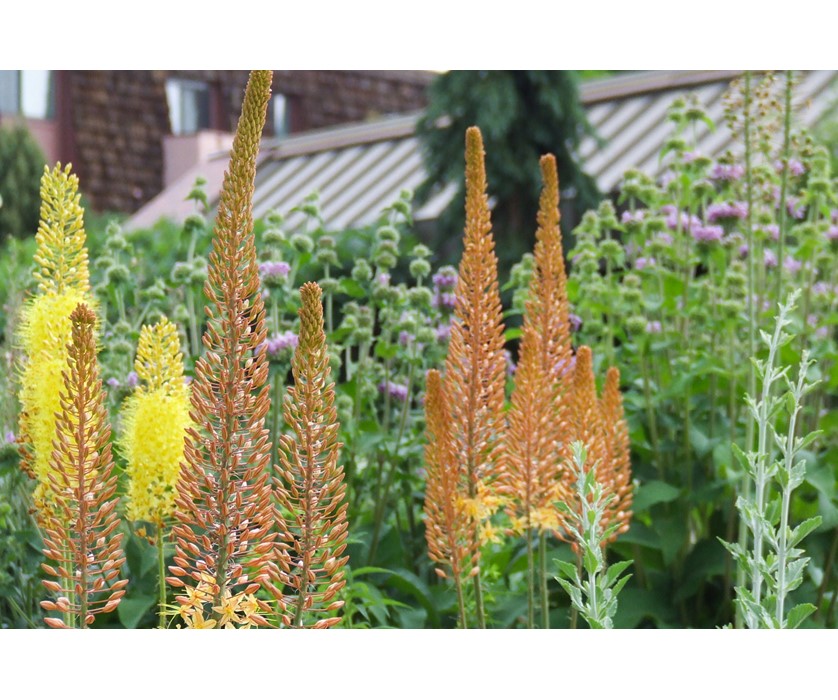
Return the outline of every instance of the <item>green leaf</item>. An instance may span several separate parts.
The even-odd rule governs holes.
[[[338,287],[339,291],[353,298],[361,298],[366,296],[366,292],[360,284],[355,280],[349,277],[345,277],[340,280]]]
[[[572,563],[555,559],[554,562],[558,567],[560,576],[569,581],[576,581],[577,575],[577,567]],[[557,577],[557,580],[562,580]]]
[[[624,561],[616,562],[608,568],[605,580],[605,586],[610,588],[624,570],[634,562],[630,560],[626,560]]]
[[[680,491],[678,488],[659,480],[654,480],[640,485],[636,490],[633,502],[633,508],[634,512],[638,513],[646,511],[654,504],[670,502],[678,498]]]
[[[824,519],[820,516],[816,516],[806,520],[802,523],[792,530],[788,545],[790,548],[795,546],[799,543],[809,534],[818,528]]]
[[[789,611],[786,622],[786,627],[794,629],[798,627],[803,621],[817,609],[812,603],[804,603],[796,606]]]
[[[122,599],[117,609],[119,619],[121,624],[128,629],[136,629],[138,625],[147,612],[157,603],[157,599],[152,596],[138,596],[136,597],[126,597]]]
[[[520,328],[516,328],[507,328],[504,332],[504,337],[507,342],[513,340],[520,338],[522,335],[522,331]]]
[[[696,426],[691,424],[689,432],[690,442],[698,457],[702,457],[708,453],[709,453],[712,447],[712,441]]]

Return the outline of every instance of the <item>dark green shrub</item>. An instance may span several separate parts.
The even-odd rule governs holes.
[[[40,200],[39,191],[39,184],[46,158],[37,143],[24,126],[16,126],[12,128],[0,128],[0,239],[10,235],[21,237],[34,234],[38,226]]]

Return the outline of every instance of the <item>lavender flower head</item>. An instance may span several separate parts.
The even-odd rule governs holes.
[[[661,207],[661,211],[666,217],[665,223],[670,230],[677,230],[680,226],[680,229],[690,231],[695,227],[701,225],[701,220],[696,216],[683,211],[679,212],[674,205],[666,205]]]
[[[509,350],[504,350],[504,354],[506,359],[507,365],[507,374],[510,376],[514,375],[514,374],[517,369],[517,364],[515,363],[511,353]]]
[[[726,164],[718,163],[711,169],[710,178],[714,180],[731,182],[739,180],[745,175],[745,168],[740,164]]]
[[[12,431],[6,431],[5,436],[4,434],[4,439],[7,444],[15,444],[17,441],[15,433]]]
[[[779,226],[775,224],[770,224],[763,227],[763,230],[770,235],[773,241],[778,241],[780,233]]]
[[[437,341],[441,343],[445,343],[450,340],[451,328],[451,324],[441,323],[436,329],[436,337]]]
[[[555,371],[563,378],[575,371],[576,363],[576,355],[571,355],[568,360],[561,360],[556,364]]]
[[[403,402],[407,400],[408,392],[408,387],[405,385],[393,382],[381,382],[378,386],[379,392],[383,394],[388,393],[390,397]]]
[[[822,281],[815,283],[812,287],[812,291],[814,295],[819,296],[824,296],[829,295],[831,290],[830,285]]]
[[[791,274],[797,273],[802,267],[802,263],[791,256],[787,256],[783,262],[783,268]]]
[[[649,321],[646,326],[646,332],[649,334],[657,334],[661,333],[662,329],[662,325],[660,321]]]
[[[805,166],[798,160],[794,159],[790,159],[788,165],[789,173],[793,176],[798,177],[805,173]],[[782,174],[784,167],[782,161],[778,160],[774,163],[775,170],[778,174]]]
[[[826,238],[831,241],[835,241],[838,240],[838,225],[834,225],[829,227],[829,228],[825,233]]]
[[[707,207],[707,218],[710,223],[714,223],[719,220],[725,220],[732,219],[741,220],[747,217],[748,211],[746,203],[742,202],[727,202],[723,203],[714,203]]]
[[[287,280],[290,270],[290,266],[287,262],[281,261],[267,261],[259,264],[259,274],[264,285],[270,287],[274,287],[281,286]]]
[[[723,236],[723,230],[721,226],[715,225],[709,225],[707,226],[699,226],[693,229],[691,233],[694,239],[698,242],[704,243],[717,242],[721,240]]]
[[[635,270],[641,270],[647,267],[654,267],[656,264],[656,259],[653,257],[645,258],[647,257],[638,257],[635,262]]]
[[[290,330],[275,335],[265,340],[260,347],[264,349],[269,359],[282,359],[290,355],[297,346],[298,342],[298,335]]]
[[[582,321],[581,317],[574,313],[569,313],[568,319],[572,332],[578,332],[582,325]]]
[[[764,263],[765,267],[770,268],[774,268],[778,265],[778,260],[776,255],[773,251],[769,250],[764,250]]]
[[[799,203],[799,198],[795,197],[789,197],[786,202],[786,207],[789,215],[793,218],[799,220],[804,218],[805,214],[805,205]]]
[[[111,377],[106,380],[106,384],[113,389],[118,389],[121,385],[120,381],[116,378],[115,377]]]
[[[126,377],[125,384],[129,389],[133,389],[138,385],[139,378],[136,372],[132,370]]]

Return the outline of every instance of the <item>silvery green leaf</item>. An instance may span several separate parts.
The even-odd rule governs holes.
[[[800,543],[806,536],[818,528],[822,522],[822,516],[816,516],[806,520],[791,531],[788,543],[790,547],[793,547]]]
[[[605,577],[605,587],[611,587],[617,579],[633,562],[632,560],[626,560],[617,562],[608,567]]]
[[[796,606],[790,610],[785,622],[785,627],[793,629],[797,628],[803,621],[817,609],[815,606],[810,603],[804,603]]]

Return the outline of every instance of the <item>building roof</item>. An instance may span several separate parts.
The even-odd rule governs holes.
[[[374,223],[383,209],[397,199],[401,189],[416,189],[426,177],[415,127],[421,113],[416,113],[303,134],[284,139],[264,141],[257,170],[254,215],[259,218],[272,209],[286,214],[312,192],[319,191],[321,211],[330,228],[340,229]],[[580,93],[590,121],[601,141],[586,136],[578,151],[585,171],[595,178],[601,192],[614,191],[627,168],[635,167],[657,178],[667,167],[658,155],[674,126],[664,118],[674,98],[692,92],[718,127],[712,132],[701,123],[696,131],[697,151],[714,158],[737,147],[723,120],[723,97],[731,80],[741,75],[741,71],[650,71],[582,84]],[[211,201],[217,200],[228,155],[222,152],[212,160],[193,169],[140,210],[127,224],[131,228],[148,227],[164,216],[181,219],[192,211],[192,204],[183,201],[199,174],[208,179],[207,191]],[[838,71],[803,71],[799,76],[794,99],[801,107],[796,116],[798,124],[810,128],[838,103]],[[452,184],[413,213],[417,221],[436,219],[458,190]],[[301,214],[291,214],[286,221],[290,229],[303,220]]]

